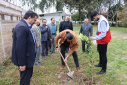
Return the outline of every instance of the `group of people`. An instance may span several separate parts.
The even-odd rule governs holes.
[[[60,51],[63,56],[65,59],[63,60],[61,57],[61,62],[62,64],[60,68],[60,70],[64,68],[65,66],[65,61],[66,63],[68,59],[72,54],[76,67],[77,71],[80,73],[81,71],[79,65],[78,56],[76,51],[79,45],[76,33],[73,31],[73,27],[72,22],[68,19],[70,19],[70,16],[66,16],[64,21],[60,22],[59,28],[59,32],[57,35],[57,29],[58,31],[57,24],[55,24],[55,18],[51,18],[51,23],[47,25],[47,20],[45,19],[42,20],[42,24],[40,27],[40,21],[36,18],[38,18],[38,16],[35,12],[31,11],[27,11],[24,16],[24,17],[15,27],[13,31],[13,38],[12,57],[12,62],[19,67],[20,77],[20,85],[30,85],[30,80],[32,76],[33,72],[33,65],[39,65],[40,67],[40,63],[43,63],[40,61],[40,57],[41,55],[44,60],[45,56],[49,56],[50,57],[48,53],[55,53],[55,50]],[[84,23],[81,26],[79,33],[81,33],[86,36],[89,37],[89,40],[97,40],[98,45],[98,49],[99,53],[100,61],[98,65],[94,65],[97,67],[102,67],[101,71],[96,74],[102,74],[106,73],[107,59],[107,55],[106,57],[107,51],[107,46],[111,39],[111,37],[109,25],[107,19],[101,15],[99,15],[97,11],[92,11],[91,14],[91,18],[93,18],[93,20],[97,21],[99,20],[96,36],[95,37],[91,37],[93,36],[93,29],[91,24],[90,24],[88,19],[84,19]],[[86,51],[85,49],[85,41],[82,41],[82,52],[86,52],[86,54],[89,54],[89,48],[87,45],[87,49]],[[65,53],[67,53],[67,56],[65,57]]]

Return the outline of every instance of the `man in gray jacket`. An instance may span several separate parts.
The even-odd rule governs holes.
[[[39,65],[40,67],[40,64],[38,64],[43,62],[40,61],[41,49],[41,36],[40,38],[41,34],[40,36],[40,30],[38,26],[40,25],[40,21],[38,19],[32,27],[32,30],[35,37],[36,43],[37,53],[36,54],[35,65]]]
[[[84,19],[84,22],[81,26],[81,28],[79,34],[82,33],[82,34],[87,36],[88,38],[93,35],[93,28],[91,24],[90,24],[88,19]],[[85,43],[87,42],[83,41],[82,42],[82,52],[85,52]],[[87,47],[87,54],[89,54],[88,48],[89,50],[88,44]]]
[[[55,24],[55,18],[51,18],[51,22],[52,23],[48,24],[49,28],[50,28],[52,41],[49,41],[52,43],[49,43],[51,47],[50,47],[49,51],[51,52],[49,53],[55,53],[55,47],[54,38],[56,37],[57,33],[57,24]]]

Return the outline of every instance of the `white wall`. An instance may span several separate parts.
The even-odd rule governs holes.
[[[6,20],[10,20],[11,19],[10,16],[6,15],[4,15],[5,19]]]
[[[60,13],[61,14],[58,13],[56,14],[44,14],[44,17],[40,17],[46,19],[47,20],[47,24],[51,23],[51,18],[54,17],[56,21],[57,21],[61,22],[62,20],[62,14]],[[41,22],[42,22],[42,21],[41,20]]]
[[[61,21],[61,16],[45,16],[43,17],[47,20],[47,24],[51,23],[51,18],[54,17],[56,21],[60,21],[59,22]]]
[[[22,8],[21,8],[10,3],[6,1],[2,0],[0,0],[0,11],[11,14],[15,14],[20,16],[21,14]]]

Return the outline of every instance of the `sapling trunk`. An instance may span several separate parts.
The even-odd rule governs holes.
[[[77,37],[83,41],[87,41],[86,42],[89,47],[89,52],[91,52],[90,55],[90,64],[89,62],[90,74],[89,72],[90,76],[90,79],[92,82],[93,83],[94,70],[93,63],[92,48],[92,45],[90,40],[89,39],[86,35],[84,37],[84,35],[80,33],[81,34]]]

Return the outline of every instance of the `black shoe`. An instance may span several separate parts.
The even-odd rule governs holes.
[[[84,52],[86,51],[81,51]]]
[[[102,70],[101,71],[97,73],[97,75],[104,74],[106,74],[106,71]]]
[[[40,66],[42,66],[38,63],[35,63],[35,65]]]
[[[49,52],[49,54],[52,54],[52,52]]]
[[[45,59],[45,56],[42,56],[42,59]]]
[[[52,56],[46,55],[47,57],[51,57]]]
[[[99,64],[97,65],[93,65],[96,67],[101,67],[103,66]]]
[[[89,54],[89,52],[85,53],[88,54]]]
[[[40,60],[38,63],[42,63]]]

